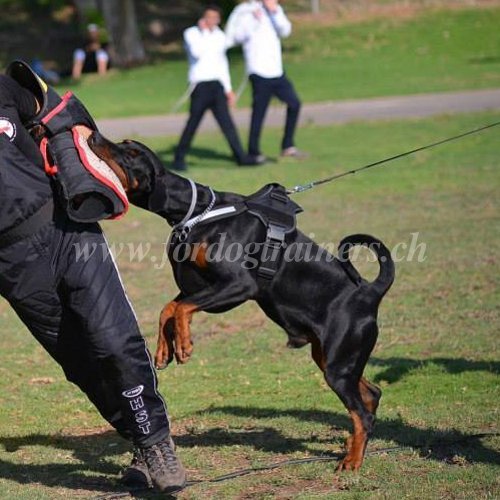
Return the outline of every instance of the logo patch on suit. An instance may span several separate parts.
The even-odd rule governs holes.
[[[11,122],[8,118],[4,117],[0,117],[0,134],[4,134],[5,133],[9,139],[10,142],[12,142],[16,136],[16,128],[15,124]]]
[[[140,395],[143,391],[144,387],[143,385],[140,385],[136,387],[122,392],[122,395],[128,398],[135,398]]]

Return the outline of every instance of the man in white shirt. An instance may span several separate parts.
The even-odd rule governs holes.
[[[283,69],[281,39],[289,36],[291,32],[291,24],[280,5],[278,0],[264,0],[260,1],[250,0],[236,7],[230,17],[226,31],[229,45],[242,44],[246,65],[246,69],[252,86],[253,96],[252,113],[249,142],[249,154],[263,160],[264,158],[260,150],[260,138],[265,115],[271,99],[274,95],[288,106],[284,134],[281,145],[281,155],[285,157],[301,157],[305,155],[294,146],[294,135],[298,120],[301,104],[292,84],[285,75]]]
[[[189,81],[192,88],[190,110],[190,115],[175,151],[175,155],[172,168],[178,170],[186,170],[185,158],[197,129],[205,112],[210,109],[222,130],[238,164],[243,165],[255,165],[259,163],[256,158],[246,154],[243,148],[228,108],[235,104],[236,98],[231,86],[228,60],[226,54],[227,47],[225,34],[219,27],[221,20],[220,7],[213,5],[208,5],[204,10],[198,25],[184,30],[184,40],[189,62]]]

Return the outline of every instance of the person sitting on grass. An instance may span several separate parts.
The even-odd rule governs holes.
[[[74,52],[73,57],[72,78],[77,80],[81,77],[82,73],[93,73],[97,72],[99,75],[103,75],[107,72],[109,65],[109,56],[100,39],[100,30],[96,24],[89,24],[87,27],[87,41],[84,48],[77,48]]]

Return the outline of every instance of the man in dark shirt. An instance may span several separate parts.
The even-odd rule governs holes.
[[[145,342],[140,333],[134,312],[128,300],[115,264],[106,252],[95,251],[83,256],[77,252],[83,248],[108,248],[99,224],[73,222],[57,203],[53,183],[44,170],[44,162],[37,145],[24,126],[50,111],[38,96],[7,75],[0,76],[0,292],[37,340],[61,366],[67,379],[81,388],[106,420],[125,438],[132,441],[135,447],[133,464],[126,472],[125,481],[153,485],[165,492],[179,491],[185,484],[185,470],[175,454],[165,402],[157,390],[157,380]],[[48,91],[45,84],[37,79],[41,93]]]

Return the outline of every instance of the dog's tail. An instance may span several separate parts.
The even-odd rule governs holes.
[[[360,245],[366,246],[376,254],[380,267],[379,276],[370,284],[370,288],[375,290],[381,299],[395,280],[395,266],[389,250],[381,241],[369,235],[357,234],[345,237],[340,243],[338,249],[338,256],[346,271],[355,282],[361,282],[361,278],[358,272],[349,260],[349,251],[353,246]]]

